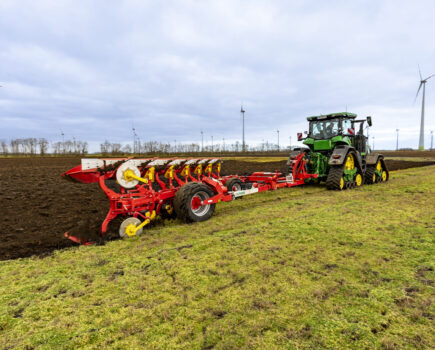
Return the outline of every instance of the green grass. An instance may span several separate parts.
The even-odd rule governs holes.
[[[127,240],[111,242],[104,246],[72,248],[42,259],[30,258],[0,263],[0,348],[70,349],[74,348],[223,349],[314,349],[434,348],[433,322],[434,274],[434,206],[435,166],[394,172],[389,183],[341,192],[326,191],[323,186],[293,188],[253,195],[230,203],[220,203],[213,218],[208,222],[188,225],[177,222],[159,223],[147,230],[145,235]]]

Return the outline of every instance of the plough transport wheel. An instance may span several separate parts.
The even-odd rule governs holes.
[[[235,192],[233,191],[238,191],[242,190],[242,186],[243,184],[241,180],[236,178],[235,179],[231,179],[226,182],[225,185],[227,187],[228,191]]]
[[[214,192],[206,185],[201,183],[194,182],[183,185],[176,193],[174,200],[174,207],[177,217],[183,221],[188,222],[199,222],[208,220],[212,216],[215,209],[215,204],[203,204],[204,201],[214,196]]]

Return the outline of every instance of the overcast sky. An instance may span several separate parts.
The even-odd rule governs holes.
[[[67,137],[89,141],[93,150],[106,139],[115,142],[131,142],[133,124],[142,140],[155,140],[169,142],[200,142],[203,129],[206,141],[233,141],[241,139],[242,125],[239,111],[242,101],[246,111],[246,143],[276,142],[276,130],[280,129],[281,145],[288,145],[290,135],[295,141],[297,132],[307,130],[306,116],[348,110],[362,116],[372,115],[374,124],[370,132],[375,138],[375,148],[395,148],[396,128],[400,129],[400,147],[418,147],[421,99],[414,100],[419,82],[418,63],[425,77],[435,72],[435,1],[368,1],[239,1],[233,0],[205,1],[147,1],[143,0],[117,1],[54,0],[50,1],[0,0],[0,139],[23,137],[44,137],[51,141],[60,141],[60,129]],[[435,78],[427,83],[425,145],[430,147],[430,131],[435,129]]]

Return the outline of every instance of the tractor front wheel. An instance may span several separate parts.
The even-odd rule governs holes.
[[[183,185],[176,193],[174,199],[174,207],[177,217],[186,222],[199,222],[208,220],[213,214],[216,204],[204,204],[204,202],[215,195],[211,188],[202,183],[194,182]]]
[[[343,176],[343,166],[331,166],[328,175],[326,182],[327,189],[330,190],[343,190],[345,187],[345,182]]]

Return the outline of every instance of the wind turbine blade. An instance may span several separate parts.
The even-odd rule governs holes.
[[[414,104],[418,96],[420,90],[423,84],[423,82],[421,82],[417,91],[417,93],[415,97]]]
[[[421,73],[420,67],[418,63],[418,68],[419,72],[420,80],[423,80]]]
[[[433,74],[431,75],[424,80],[426,81],[432,77],[435,76],[435,74]]]

